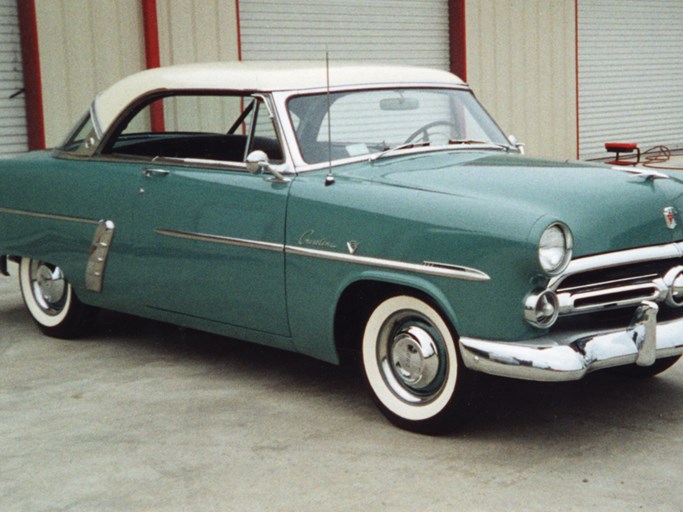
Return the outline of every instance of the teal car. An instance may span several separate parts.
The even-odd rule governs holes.
[[[101,307],[297,352],[332,363],[357,359],[379,410],[398,426],[422,433],[452,428],[462,413],[462,400],[477,372],[538,381],[574,380],[601,368],[620,367],[627,375],[652,376],[674,364],[683,352],[683,182],[673,175],[630,167],[530,159],[490,118],[466,84],[448,72],[395,66],[219,63],[158,68],[133,75],[103,91],[59,147],[0,161],[0,273],[8,275],[8,261],[17,262],[23,300],[37,326],[49,336],[74,337],[86,330]]]

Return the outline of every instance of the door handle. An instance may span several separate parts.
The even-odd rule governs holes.
[[[169,170],[153,168],[146,168],[142,171],[145,178],[161,177],[164,177],[170,174]]]

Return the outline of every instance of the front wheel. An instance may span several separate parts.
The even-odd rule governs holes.
[[[366,381],[376,403],[384,415],[392,422],[402,428],[422,433],[440,433],[455,427],[462,390],[467,371],[460,359],[454,337],[446,322],[434,307],[413,296],[402,295],[389,298],[379,304],[370,315],[364,331],[362,343],[362,357]]]
[[[19,276],[22,297],[26,306],[34,321],[42,332],[50,336],[61,338],[74,338],[81,334],[94,318],[96,310],[81,303],[74,293],[72,288],[59,267],[37,260],[25,257],[20,261]]]

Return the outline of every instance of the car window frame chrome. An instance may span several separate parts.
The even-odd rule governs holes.
[[[291,152],[285,137],[272,100],[271,93],[248,90],[235,90],[231,89],[219,90],[178,90],[166,89],[152,91],[134,98],[112,123],[104,136],[98,136],[97,141],[88,151],[77,150],[69,152],[61,147],[54,148],[53,156],[64,159],[139,164],[148,164],[153,163],[183,167],[190,167],[247,173],[246,161],[219,160],[192,158],[180,158],[164,156],[147,157],[140,155],[131,155],[103,152],[120,125],[130,119],[132,113],[139,110],[141,104],[152,102],[156,98],[171,97],[175,95],[190,96],[194,94],[198,96],[230,96],[253,97],[261,100],[260,104],[265,105],[268,116],[271,120],[282,152],[283,162],[278,167],[280,173],[284,175],[296,174],[292,161]],[[70,133],[67,142],[83,126],[89,115],[94,127],[96,126],[96,114],[93,102],[87,114],[83,116]],[[250,141],[248,138],[245,151],[249,149]]]
[[[61,144],[55,148],[58,152],[76,156],[89,157],[93,155],[97,150],[102,138],[101,132],[98,128],[99,126],[95,112],[95,103],[93,102],[88,110],[79,119],[79,120],[69,132],[67,136]],[[66,147],[72,140],[85,126],[89,121],[92,126],[90,132],[86,135],[79,145],[73,149],[66,149]]]

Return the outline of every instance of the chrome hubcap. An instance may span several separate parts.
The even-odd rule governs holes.
[[[402,311],[394,314],[385,322],[378,339],[378,362],[384,380],[393,393],[404,401],[412,403],[428,403],[438,396],[445,382],[446,368],[445,348],[437,329],[432,326],[430,322],[417,313],[409,311]]]
[[[31,279],[33,290],[33,294],[38,305],[46,314],[53,315],[59,314],[63,309],[66,296],[67,287],[62,270],[58,267],[51,268],[41,262],[33,262],[31,269]]]
[[[411,388],[418,390],[424,389],[434,382],[439,369],[439,356],[436,344],[428,332],[419,326],[411,326],[399,332],[395,337],[391,351],[391,361],[394,372],[401,382]]]

